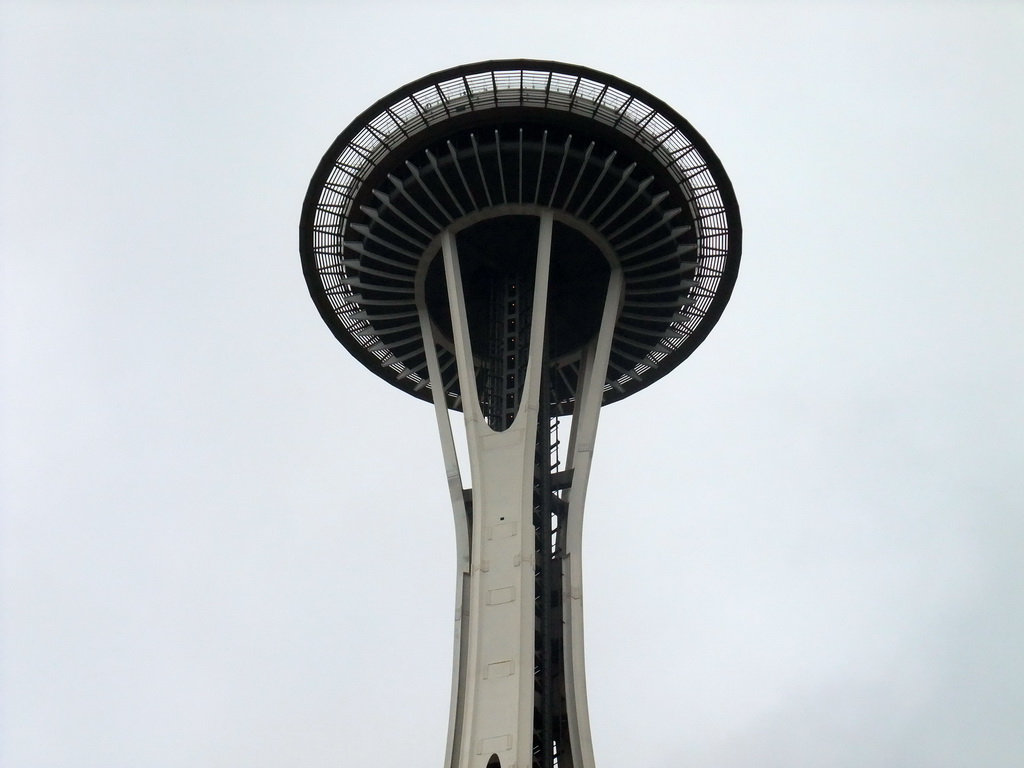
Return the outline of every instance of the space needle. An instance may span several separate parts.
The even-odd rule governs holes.
[[[555,62],[517,59],[463,65],[426,76],[385,96],[355,119],[330,146],[312,177],[300,216],[300,250],[305,279],[320,314],[337,339],[370,371],[407,393],[433,404],[455,524],[457,569],[451,709],[444,768],[594,768],[584,671],[581,548],[584,505],[601,406],[627,397],[672,371],[708,336],[730,298],[741,255],[739,207],[722,165],[705,140],[670,105],[626,81],[588,68]],[[459,461],[449,411],[462,412],[469,452],[468,474]]]

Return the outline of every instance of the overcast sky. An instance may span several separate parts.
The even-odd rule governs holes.
[[[643,3],[51,2],[3,0],[0,9],[0,764],[6,768],[401,768],[442,765],[448,717],[455,564],[453,526],[431,407],[386,385],[351,359],[320,320],[303,282],[297,250],[299,209],[312,171],[335,136],[376,98],[424,74],[469,61],[522,56],[578,63],[621,76],[674,105],[714,146],[735,186],[744,222],[744,256],[732,303],[704,345],[668,378],[603,412],[584,539],[589,703],[600,768],[1017,768],[1024,759],[1024,141],[1024,6],[1020,3]]]

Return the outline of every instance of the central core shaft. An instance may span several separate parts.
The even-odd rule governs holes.
[[[448,768],[592,768],[582,657],[580,542],[582,507],[616,315],[622,298],[622,272],[580,228],[556,220],[550,208],[494,215],[441,233],[439,257],[426,265],[419,302],[420,321],[430,358],[431,382],[456,517],[460,567],[459,612]],[[440,353],[456,357],[472,474],[471,493],[463,491],[448,419]],[[576,400],[564,466],[559,462],[557,409],[564,404],[553,381],[560,378]]]

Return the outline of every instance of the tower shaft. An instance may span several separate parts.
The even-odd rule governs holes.
[[[428,348],[431,382],[456,521],[459,562],[457,625],[447,768],[590,768],[593,764],[585,694],[582,651],[582,620],[579,548],[583,500],[621,283],[617,268],[612,270],[600,329],[585,353],[565,469],[552,459],[558,436],[553,436],[549,377],[552,373],[546,319],[553,222],[551,211],[541,211],[536,258],[529,273],[500,278],[491,292],[490,325],[485,352],[474,350],[455,233],[442,233],[441,246],[470,460],[471,492],[462,489],[431,320],[424,301],[419,316]]]

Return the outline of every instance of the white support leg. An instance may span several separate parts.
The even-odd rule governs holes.
[[[551,214],[541,216],[528,362],[520,406],[512,425],[502,433],[492,430],[486,421],[479,402],[455,235],[445,232],[441,240],[452,320],[454,342],[469,446],[472,481],[472,513],[469,594],[462,596],[469,625],[461,627],[464,677],[454,698],[450,735],[451,768],[485,768],[492,754],[497,754],[503,768],[529,768],[533,739],[534,595],[534,558],[533,483],[552,228]],[[450,489],[454,506],[464,502],[456,497],[455,488]],[[443,445],[447,441],[438,415]]]
[[[583,512],[614,329],[623,290],[622,270],[614,266],[609,277],[609,284],[598,337],[585,348],[581,366],[566,466],[573,471],[571,487],[563,493],[563,499],[568,499],[567,524],[563,565],[563,644],[565,659],[565,682],[570,739],[575,760],[572,768],[594,768],[594,756],[590,728],[584,667],[582,577],[581,556]]]
[[[462,711],[460,700],[466,679],[466,643],[468,632],[465,620],[469,612],[468,599],[470,567],[470,520],[464,497],[461,473],[449,416],[445,393],[430,319],[421,290],[418,307],[434,407],[455,525],[457,566],[455,622],[451,704],[444,768],[452,768],[454,753],[462,731]]]

